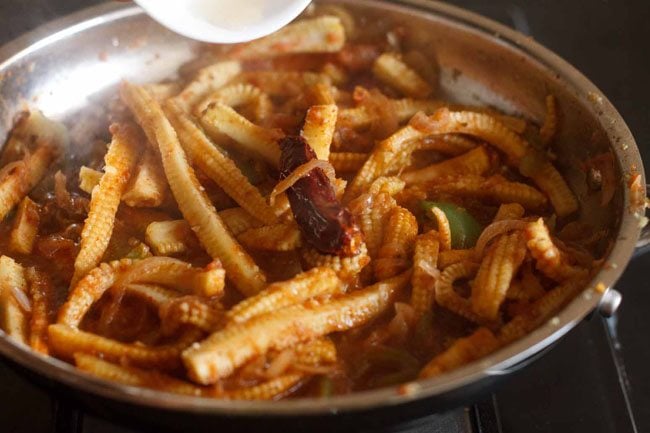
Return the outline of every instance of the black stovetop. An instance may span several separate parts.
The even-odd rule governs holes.
[[[371,425],[358,426],[360,431],[400,431],[436,433],[474,432],[479,433],[627,433],[650,432],[650,371],[647,367],[650,351],[647,337],[650,333],[650,291],[646,290],[645,273],[650,266],[650,253],[635,258],[616,287],[624,294],[624,301],[616,317],[606,320],[596,315],[580,324],[543,358],[512,377],[493,394],[469,407],[416,420],[397,429],[387,430]],[[650,6],[647,0],[537,0],[458,0],[452,2],[498,20],[534,37],[580,69],[608,96],[624,117],[639,143],[645,161],[650,157],[650,123],[650,82],[647,77],[650,62],[646,51],[650,40]],[[135,429],[123,426],[126,420],[106,420],[88,413],[58,395],[49,394],[24,380],[0,360],[0,431],[10,433],[136,433]],[[4,43],[46,21],[100,0],[0,0],[0,43]]]

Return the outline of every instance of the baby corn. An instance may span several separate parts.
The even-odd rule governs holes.
[[[104,160],[106,165],[103,175],[97,188],[93,190],[89,211],[81,235],[80,248],[74,264],[75,271],[72,281],[72,286],[89,271],[99,263],[108,245],[113,229],[116,212],[130,176],[134,169],[140,149],[141,138],[134,126],[129,124],[112,126],[113,138]]]
[[[213,383],[219,379],[230,375],[238,367],[255,356],[262,355],[270,349],[280,350],[297,343],[334,332],[341,331],[362,325],[390,307],[396,294],[407,284],[411,274],[407,272],[396,277],[319,305],[296,305],[256,317],[241,324],[235,324],[213,334],[207,339],[185,351],[182,356],[190,378],[198,383],[205,384]]]
[[[300,303],[320,295],[342,293],[345,288],[343,283],[332,269],[324,267],[317,267],[304,272],[289,280],[271,284],[262,292],[237,304],[226,314],[230,323],[243,323],[254,317]]]
[[[164,170],[173,194],[181,211],[208,253],[213,257],[221,260],[228,275],[238,289],[246,295],[252,295],[260,291],[265,284],[265,277],[253,260],[232,237],[217,214],[213,206],[200,186],[192,169],[189,165],[175,132],[159,106],[143,89],[125,82],[122,87],[122,96],[138,121],[161,151]]]

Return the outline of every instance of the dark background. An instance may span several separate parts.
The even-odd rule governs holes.
[[[650,253],[635,258],[617,286],[625,296],[617,320],[604,321],[597,317],[581,324],[552,352],[502,389],[494,398],[499,407],[503,432],[563,432],[650,432],[650,343],[650,300],[646,272],[650,267]],[[646,161],[650,159],[650,77],[650,0],[458,0],[451,3],[476,11],[530,35],[569,61],[594,82],[618,109],[632,131]],[[48,397],[41,393],[24,391],[24,382],[11,374],[0,361],[0,432],[49,432],[53,415],[41,412],[49,407]],[[49,20],[99,2],[99,0],[0,0],[0,45]],[[90,418],[83,430],[89,432],[108,432],[105,424]]]

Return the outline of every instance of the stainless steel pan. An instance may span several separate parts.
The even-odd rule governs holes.
[[[623,119],[602,93],[576,69],[528,37],[480,16],[445,4],[422,0],[405,0],[398,2],[362,0],[342,0],[357,18],[364,17],[360,32],[383,32],[390,25],[403,25],[409,30],[409,47],[422,50],[441,66],[442,93],[462,102],[484,103],[540,121],[544,114],[544,98],[549,92],[557,95],[563,116],[557,149],[559,165],[581,201],[581,218],[597,227],[610,229],[612,242],[605,265],[588,288],[553,319],[526,337],[481,360],[434,379],[420,381],[405,394],[392,387],[328,399],[304,399],[275,402],[235,402],[188,397],[129,387],[96,379],[63,362],[31,353],[0,334],[0,353],[22,368],[88,396],[99,398],[103,405],[116,404],[138,415],[168,413],[194,414],[192,419],[245,418],[253,415],[279,418],[300,416],[315,417],[339,413],[349,415],[379,409],[384,414],[399,412],[403,415],[418,402],[426,402],[424,409],[431,412],[471,398],[514,368],[552,344],[600,305],[611,310],[618,298],[613,290],[602,294],[591,289],[598,281],[611,288],[630,259],[641,232],[639,221],[645,209],[632,203],[626,182],[633,173],[643,174],[642,162],[635,142]],[[8,132],[13,117],[25,104],[37,106],[48,115],[64,120],[71,128],[78,147],[106,129],[102,115],[119,80],[154,81],[174,76],[179,65],[195,56],[198,45],[163,29],[135,7],[113,3],[87,9],[42,27],[0,48],[0,139]],[[599,195],[588,191],[579,162],[608,148],[613,150],[621,179],[614,199],[605,209],[598,205]]]

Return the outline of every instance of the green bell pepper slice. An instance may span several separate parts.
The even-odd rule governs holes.
[[[435,220],[431,213],[431,209],[435,207],[439,208],[446,216],[449,222],[453,249],[463,249],[470,248],[474,246],[482,231],[482,226],[478,222],[467,210],[452,203],[444,202],[422,201],[420,204],[428,217]]]

